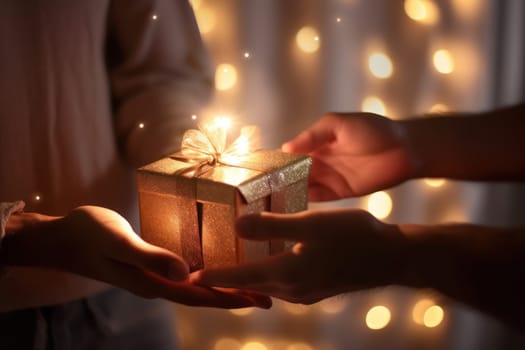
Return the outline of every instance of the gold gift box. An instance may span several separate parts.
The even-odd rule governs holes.
[[[170,157],[164,158],[138,169],[138,186],[140,206],[141,230],[143,239],[151,243],[168,249],[183,257],[190,266],[192,271],[207,267],[223,267],[257,259],[283,251],[285,243],[276,241],[266,242],[238,239],[234,229],[235,219],[241,215],[266,211],[281,213],[291,213],[307,209],[307,180],[312,158],[306,156],[290,154],[272,150],[261,150],[239,158],[235,161],[206,167],[203,171],[192,169],[187,162]]]

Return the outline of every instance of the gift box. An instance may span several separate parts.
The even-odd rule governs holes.
[[[310,158],[303,155],[289,154],[274,150],[258,150],[221,158],[218,154],[228,154],[223,147],[213,147],[213,151],[200,159],[194,160],[191,155],[195,156],[194,150],[189,151],[190,156],[179,153],[159,160],[138,169],[137,178],[140,207],[141,231],[143,239],[151,243],[168,249],[183,257],[190,266],[191,271],[203,268],[231,266],[239,263],[261,258],[284,251],[284,242],[273,241],[268,242],[241,240],[235,234],[234,226],[236,218],[245,214],[267,211],[279,213],[292,213],[307,209],[307,180],[311,162]],[[189,143],[195,142],[194,138],[189,139]]]

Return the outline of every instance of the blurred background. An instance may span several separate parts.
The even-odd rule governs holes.
[[[516,0],[193,0],[192,3],[202,35],[216,64],[216,96],[211,109],[213,113],[230,115],[246,124],[258,124],[261,128],[265,148],[275,148],[311,124],[327,111],[370,111],[396,119],[413,117],[424,118],[427,113],[445,113],[456,110],[473,112],[518,102],[524,99],[525,1]],[[178,320],[177,329],[182,349],[245,350],[436,349],[525,349],[525,337],[495,321],[430,291],[392,287],[339,296],[310,306],[296,305],[275,300],[275,306],[269,311],[246,309],[231,311],[177,306]],[[310,207],[357,207],[366,209],[387,222],[421,223],[468,222],[495,225],[525,224],[525,190],[521,185],[459,182],[442,179],[422,179],[361,198],[315,205]]]

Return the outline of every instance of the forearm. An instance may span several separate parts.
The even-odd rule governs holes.
[[[525,307],[521,300],[525,292],[525,284],[523,280],[525,273],[525,228],[514,229],[494,228],[464,224],[431,226],[413,225],[400,225],[399,229],[407,238],[407,245],[402,276],[398,282],[403,285],[419,288],[432,288],[450,297],[518,327],[525,328],[525,322],[521,316],[525,310]]]
[[[7,269],[7,273],[0,278],[0,312],[7,312],[25,308],[45,306],[63,303],[86,297],[108,289],[110,286],[104,283],[72,274],[52,270],[31,268],[18,268],[12,267]]]
[[[525,180],[525,163],[522,156],[522,151],[525,147],[525,104],[468,116],[464,114],[456,114],[407,120],[400,122],[406,131],[407,148],[416,160],[416,170],[412,177],[416,178],[429,177],[442,177],[467,180],[497,180],[520,181]]]

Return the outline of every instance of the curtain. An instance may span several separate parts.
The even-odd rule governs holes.
[[[228,113],[245,122],[259,124],[266,148],[275,148],[311,124],[327,111],[373,111],[396,119],[422,117],[427,113],[457,110],[474,112],[523,101],[525,94],[524,52],[525,30],[525,3],[520,0],[366,0],[202,0],[192,2],[203,36],[218,67],[217,76],[218,90],[212,109],[214,113]],[[295,305],[278,301],[270,311],[248,309],[233,311],[178,307],[179,322],[177,330],[184,349],[246,350],[371,349],[473,349],[523,348],[525,338],[519,333],[477,312],[433,292],[390,287],[335,297],[311,306]],[[365,197],[314,205],[310,208],[357,207],[377,212],[387,222],[421,223],[468,222],[496,225],[525,224],[525,186],[511,183],[474,183],[434,179],[434,181],[411,181],[383,193],[383,197]],[[230,75],[233,68],[237,74],[236,79]],[[390,211],[387,205],[389,197],[392,205]]]

